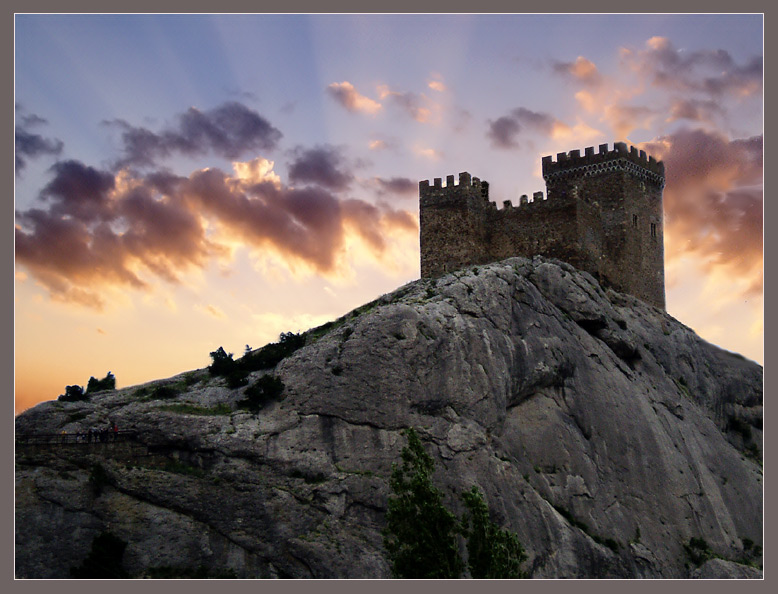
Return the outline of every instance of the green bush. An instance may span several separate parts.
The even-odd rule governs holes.
[[[246,398],[237,403],[240,408],[247,409],[253,412],[257,412],[272,401],[279,399],[283,392],[285,386],[279,378],[273,375],[265,374],[246,389],[244,393]]]
[[[172,386],[169,385],[157,386],[152,393],[152,398],[157,399],[171,399],[176,397],[180,392]]]
[[[228,353],[221,347],[210,353],[213,362],[208,369],[211,375],[226,377],[228,388],[235,389],[249,384],[248,376],[251,372],[275,367],[282,360],[300,348],[305,345],[305,336],[289,332],[281,334],[278,342],[269,344],[253,352],[247,350],[245,354],[237,360],[233,360],[233,353]]]
[[[281,334],[278,342],[271,343],[253,352],[248,352],[242,357],[237,362],[240,368],[248,372],[272,368],[276,366],[279,362],[293,353],[305,344],[305,336],[289,332]]]
[[[59,401],[70,402],[88,400],[88,395],[84,393],[84,391],[82,387],[78,385],[68,385],[65,390],[65,394],[59,396],[58,399]]]
[[[749,442],[752,438],[751,428],[748,423],[740,419],[733,417],[729,418],[728,429],[734,431],[740,434],[745,442]]]
[[[462,496],[466,511],[461,521],[443,505],[441,492],[432,485],[431,478],[434,468],[433,458],[426,453],[416,432],[411,428],[405,432],[409,443],[401,452],[402,466],[394,465],[389,483],[394,495],[388,502],[384,535],[384,544],[389,556],[394,576],[400,578],[460,578],[466,567],[460,555],[459,538],[465,538],[468,555],[467,566],[473,578],[511,578],[526,577],[519,567],[526,556],[516,535],[500,528],[490,520],[487,505],[476,486]]]
[[[209,353],[213,363],[208,368],[211,375],[218,376],[225,376],[235,369],[235,363],[232,352],[228,354],[221,346],[216,351]]]
[[[86,391],[86,395],[96,392],[107,390],[114,390],[116,383],[115,376],[109,371],[105,377],[101,381],[91,376],[88,382]]]
[[[710,559],[714,558],[715,555],[705,540],[701,538],[692,537],[688,543],[684,544],[684,548],[691,561],[698,567]]]

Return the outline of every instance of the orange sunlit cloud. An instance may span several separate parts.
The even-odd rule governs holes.
[[[440,92],[446,92],[447,88],[443,81],[442,76],[438,73],[432,73],[431,78],[428,82],[428,87],[433,90]]]
[[[438,161],[442,159],[444,155],[440,152],[430,147],[423,147],[417,146],[413,149],[416,154],[426,158],[434,161]]]
[[[650,129],[656,114],[653,110],[646,107],[638,106],[614,105],[607,105],[604,109],[603,120],[607,122],[610,127],[614,132],[616,139],[620,141],[627,140],[631,132],[636,129],[642,129],[646,130]]]
[[[592,127],[587,123],[579,119],[576,123],[572,126],[560,121],[555,121],[552,128],[550,137],[555,140],[564,140],[566,143],[574,145],[584,144],[592,139],[597,138],[602,136],[602,132]]]
[[[216,306],[209,304],[204,306],[200,305],[196,306],[195,309],[213,317],[217,319],[222,319],[226,318],[226,314],[222,310]]]
[[[594,63],[583,56],[578,56],[574,62],[556,62],[553,67],[558,74],[566,75],[587,87],[597,87],[603,84],[604,79]]]
[[[676,92],[697,92],[716,99],[725,96],[747,97],[761,92],[763,85],[763,61],[761,55],[741,64],[737,63],[729,52],[721,50],[708,50],[688,51],[678,48],[667,38],[656,36],[646,41],[644,49],[636,50],[623,49],[621,55],[623,63],[630,69],[641,76],[652,86]]]
[[[348,110],[354,112],[361,112],[374,115],[382,109],[382,105],[378,102],[371,99],[357,92],[354,85],[347,81],[337,83],[331,83],[327,88],[330,95],[340,104]]]
[[[668,262],[681,257],[695,257],[704,270],[712,274],[718,270],[723,270],[732,278],[741,280],[741,292],[745,295],[756,295],[762,292],[763,234],[762,137],[731,141],[718,133],[683,129],[674,134],[643,145],[649,153],[664,161],[667,181],[664,194],[666,251],[665,256]]]
[[[290,262],[304,263],[319,273],[335,274],[347,229],[357,230],[373,252],[379,254],[385,247],[383,235],[396,230],[411,230],[415,224],[409,214],[384,204],[375,205],[356,198],[341,199],[327,187],[339,189],[351,179],[334,150],[322,147],[299,153],[290,172],[310,184],[299,188],[283,187],[270,162],[264,159],[233,163],[234,176],[213,168],[193,172],[188,178],[162,173],[134,179],[125,171],[114,177],[74,163],[60,171],[58,190],[48,211],[35,209],[19,214],[21,225],[16,234],[16,259],[55,299],[99,309],[105,305],[103,287],[122,286],[149,291],[158,279],[176,285],[188,269],[201,269],[213,259],[232,257],[239,242],[250,247],[276,250]],[[84,215],[84,180],[101,183],[89,192],[91,209]]]
[[[439,123],[441,119],[441,106],[433,101],[425,95],[411,92],[400,92],[392,90],[388,85],[379,85],[377,89],[380,99],[389,101],[403,112],[419,123]]]

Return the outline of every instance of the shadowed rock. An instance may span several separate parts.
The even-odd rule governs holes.
[[[552,259],[512,259],[408,284],[328,326],[326,333],[310,331],[306,345],[271,369],[252,373],[250,382],[271,371],[284,382],[284,397],[253,414],[236,408],[246,388],[228,389],[224,380],[201,371],[93,396],[88,402],[45,402],[16,417],[16,434],[73,432],[113,418],[122,429],[137,430],[139,442],[129,451],[91,446],[16,448],[16,577],[65,577],[88,556],[93,537],[108,531],[127,543],[122,566],[136,577],[161,567],[233,571],[238,577],[375,578],[391,576],[381,538],[391,468],[405,442],[400,430],[413,425],[436,462],[435,482],[458,513],[460,493],[475,484],[484,492],[494,521],[517,533],[529,557],[524,566],[533,577],[756,577],[762,573],[733,561],[761,562],[762,528],[762,367],[707,343],[664,312],[630,296],[603,289],[591,276]],[[703,539],[717,558],[697,568],[687,551],[690,539]],[[174,385],[177,395],[160,401],[151,396],[158,385]],[[94,490],[95,463],[100,465],[101,489]]]

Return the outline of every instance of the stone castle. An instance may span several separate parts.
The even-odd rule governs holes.
[[[465,172],[459,174],[458,185],[451,174],[443,187],[440,178],[420,182],[420,245],[422,278],[433,277],[474,264],[482,264],[514,256],[530,257],[540,255],[559,259],[591,274],[602,283],[635,296],[659,308],[665,309],[662,193],[664,185],[664,164],[624,143],[616,143],[610,152],[607,144],[600,145],[597,154],[591,146],[581,155],[579,150],[558,154],[555,162],[550,155],[542,158],[542,172],[547,191],[534,193],[532,199],[522,195],[518,207],[505,200],[502,210],[489,200],[489,184]]]

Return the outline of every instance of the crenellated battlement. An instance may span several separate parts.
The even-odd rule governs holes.
[[[446,178],[446,186],[442,185],[442,178],[434,178],[431,186],[429,180],[424,180],[419,182],[419,190],[421,198],[436,198],[456,195],[460,196],[469,195],[479,196],[487,200],[489,196],[489,186],[488,182],[482,181],[477,177],[472,177],[470,173],[466,172],[461,172],[458,176],[458,183],[455,183],[455,175],[448,175]]]
[[[623,142],[616,142],[612,151],[608,149],[608,144],[599,145],[597,154],[592,146],[584,149],[584,155],[580,155],[580,150],[573,150],[568,153],[558,153],[556,162],[551,155],[542,158],[542,171],[544,179],[547,183],[561,177],[590,177],[610,173],[614,171],[625,171],[642,180],[651,182],[663,188],[665,179],[664,163],[659,161],[633,146],[629,147]]]
[[[519,196],[517,205],[505,199],[500,207],[489,199],[489,183],[464,172],[447,176],[445,186],[441,177],[419,182],[421,277],[435,276],[473,264],[480,264],[515,256],[543,255],[565,261],[621,291],[630,293],[658,307],[664,308],[664,276],[662,190],[664,186],[664,164],[636,148],[617,141],[610,151],[607,144],[586,148],[583,155],[577,150],[542,158],[542,169],[547,191]]]

